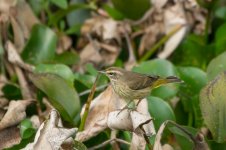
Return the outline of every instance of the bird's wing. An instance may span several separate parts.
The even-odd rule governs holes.
[[[130,89],[135,90],[146,89],[144,88],[150,87],[153,83],[154,82],[159,79],[159,76],[155,76],[145,75],[137,73],[134,74],[130,76],[127,76],[128,79],[126,80],[128,81],[127,84],[128,85]]]

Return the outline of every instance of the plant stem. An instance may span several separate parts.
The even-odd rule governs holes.
[[[91,102],[93,99],[96,87],[96,84],[100,74],[98,72],[98,74],[93,85],[91,89],[91,91],[89,95],[85,106],[85,110],[83,115],[81,119],[81,123],[79,127],[79,131],[83,131],[85,126],[86,120],[88,115]]]
[[[139,61],[140,62],[147,60],[156,50],[160,47],[172,36],[180,30],[183,26],[184,25],[179,25],[174,28],[166,35],[158,42],[148,51],[147,52]]]
[[[204,34],[204,38],[206,45],[208,42],[209,31],[211,20],[211,12],[212,11],[208,10],[207,14],[205,27]]]

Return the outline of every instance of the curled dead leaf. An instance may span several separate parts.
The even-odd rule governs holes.
[[[21,140],[20,131],[20,130],[17,126],[14,126],[10,127],[0,131],[0,149],[3,149],[11,147],[16,144],[19,144]]]
[[[74,128],[69,129],[63,128],[61,118],[60,120],[59,112],[58,114],[57,110],[52,110],[50,114],[50,115],[49,119],[42,123],[37,132],[35,138],[34,142],[27,145],[23,150],[37,150],[41,149],[50,150],[60,149],[61,146],[64,141],[75,135],[75,134],[77,130],[78,129]]]
[[[8,56],[8,59],[10,63],[20,66],[20,67],[25,69],[26,70],[30,71],[34,70],[34,66],[31,65],[24,62],[21,58],[16,49],[14,45],[11,41],[7,41],[6,44],[6,48]]]
[[[151,117],[148,111],[147,102],[145,99],[141,101],[137,109],[137,111],[133,111],[131,112],[127,110],[123,110],[120,114],[119,109],[123,108],[126,104],[125,100],[119,98],[114,92],[111,86],[110,86],[90,103],[92,104],[91,105],[89,113],[86,122],[84,131],[78,132],[76,136],[76,140],[81,141],[85,141],[96,135],[107,128],[110,128],[114,130],[125,130],[129,131],[134,132],[139,140],[139,141],[143,141],[144,149],[146,143],[144,139],[143,134],[147,135],[151,135],[155,134],[155,131],[154,126],[152,121],[151,123]],[[136,140],[132,144],[139,148],[140,144],[141,143],[135,143],[138,141]],[[84,108],[83,106],[83,110],[84,112]]]
[[[0,131],[8,127],[10,127],[16,125],[20,122],[26,117],[26,113],[25,111],[27,106],[34,102],[34,100],[20,100],[16,101],[10,101],[8,109],[6,113],[0,122]]]

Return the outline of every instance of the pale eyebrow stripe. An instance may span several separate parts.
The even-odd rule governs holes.
[[[110,70],[109,70],[105,72],[108,73],[114,73],[118,74],[123,75],[123,73],[119,71],[115,70],[114,71]]]

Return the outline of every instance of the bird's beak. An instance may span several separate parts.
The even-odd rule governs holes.
[[[107,73],[103,70],[101,71],[97,71],[102,74],[106,74]]]

